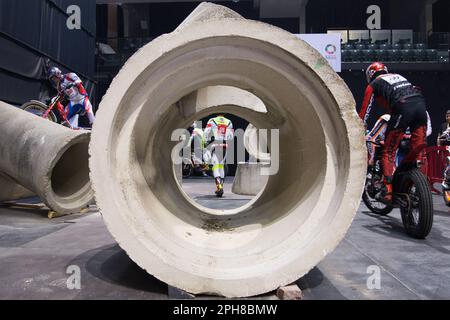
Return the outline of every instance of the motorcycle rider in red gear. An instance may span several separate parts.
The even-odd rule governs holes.
[[[420,91],[415,87],[405,78],[399,74],[389,73],[387,67],[383,64],[379,62],[374,62],[366,69],[366,76],[368,85],[365,91],[364,99],[359,114],[360,118],[366,123],[375,99],[378,105],[382,105],[391,116],[388,122],[385,136],[385,140],[382,152],[382,165],[387,191],[383,200],[387,203],[392,203],[392,182],[396,152],[407,128],[410,127],[411,135],[411,150],[404,160],[411,161],[420,158],[420,152],[426,145],[427,116],[424,98]]]
[[[49,80],[58,92],[63,91],[69,102],[65,109],[66,116],[72,128],[78,128],[78,119],[79,115],[86,116],[88,119],[91,126],[95,120],[95,117],[92,106],[89,100],[88,95],[84,87],[80,78],[74,73],[62,74],[61,70],[56,67],[51,67],[48,73]],[[58,101],[58,108],[63,109],[65,108]]]

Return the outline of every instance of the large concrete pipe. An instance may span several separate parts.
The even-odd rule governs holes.
[[[315,266],[339,244],[349,227],[359,205],[364,183],[366,164],[363,126],[356,113],[354,99],[344,82],[328,65],[317,51],[288,32],[263,23],[247,20],[225,7],[203,3],[173,32],[157,38],[132,56],[114,80],[103,99],[94,125],[90,149],[91,178],[97,202],[109,230],[121,246],[136,263],[164,282],[192,293],[210,293],[230,297],[252,296],[273,290],[296,280]],[[217,85],[233,86],[251,92],[262,100],[267,109],[265,114],[249,112],[247,108],[234,107],[234,114],[248,120],[258,128],[279,129],[279,172],[271,175],[264,191],[243,207],[231,210],[208,209],[191,200],[181,191],[174,174],[171,153],[177,142],[171,142],[172,130],[185,127],[202,114],[186,112],[179,101],[200,89]]]
[[[34,193],[20,185],[10,177],[0,172],[0,201],[13,200],[21,199],[31,197],[35,195]]]
[[[49,208],[60,213],[73,213],[88,205],[93,199],[93,192],[90,186],[88,160],[88,149],[90,133],[83,130],[75,131],[41,118],[0,101],[0,171],[5,173],[26,188],[38,195]]]

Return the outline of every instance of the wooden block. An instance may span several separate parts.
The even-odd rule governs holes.
[[[65,215],[67,214],[63,214],[53,211],[49,211],[48,214],[48,218],[50,219],[60,217]]]
[[[281,300],[302,300],[304,296],[301,290],[296,284],[294,284],[287,286],[278,288],[276,295]]]
[[[80,214],[84,214],[90,212],[90,208],[89,207],[85,207],[87,208],[84,208],[80,210]]]

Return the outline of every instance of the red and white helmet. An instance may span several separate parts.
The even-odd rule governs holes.
[[[388,69],[387,68],[383,63],[379,62],[374,62],[367,68],[366,73],[366,78],[368,83],[370,83],[372,81],[375,74],[384,74],[388,73]]]

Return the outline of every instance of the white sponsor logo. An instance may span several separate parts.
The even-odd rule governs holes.
[[[392,85],[398,83],[406,81],[407,82],[408,80],[402,76],[397,74],[387,74],[389,75],[384,75],[383,74],[382,79]]]

